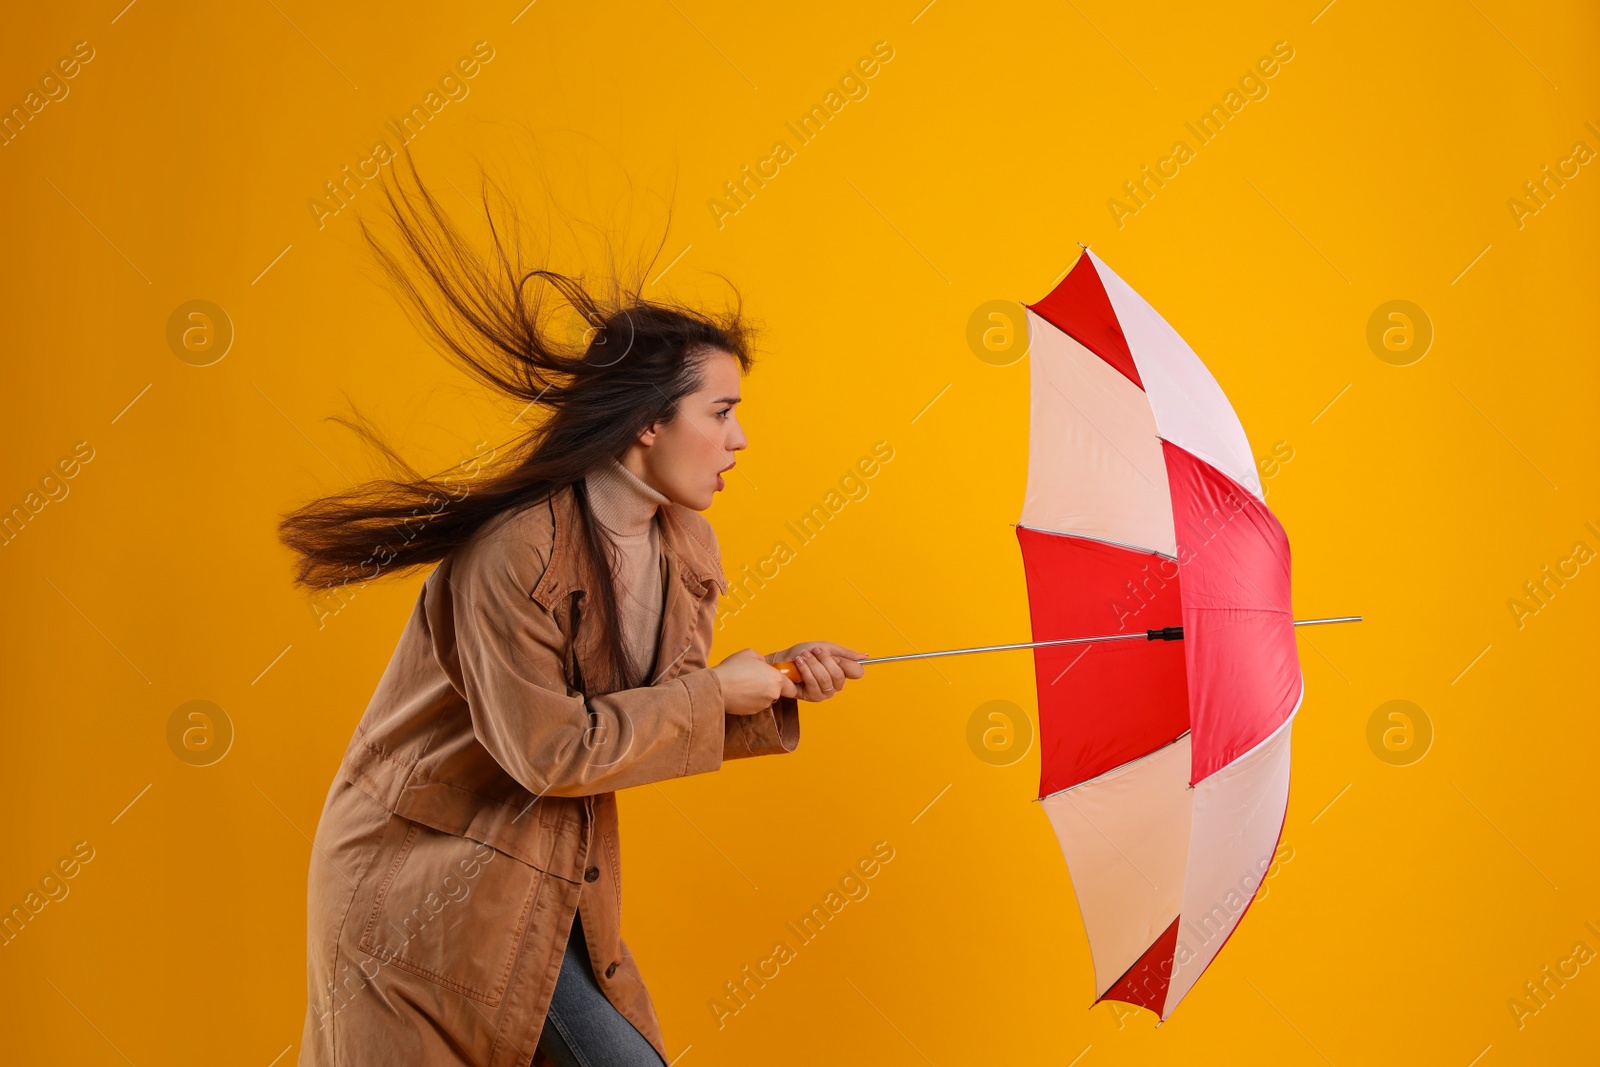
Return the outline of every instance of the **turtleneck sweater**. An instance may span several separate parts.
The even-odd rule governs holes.
[[[659,529],[655,519],[657,508],[671,502],[669,498],[655,490],[617,460],[612,459],[585,477],[588,498],[595,516],[617,546],[621,557],[613,571],[618,613],[625,648],[640,670],[648,672],[653,667],[665,597],[665,570],[660,551]],[[634,684],[649,684],[648,676]]]

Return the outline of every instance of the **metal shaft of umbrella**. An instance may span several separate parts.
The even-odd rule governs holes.
[[[863,664],[1003,650],[1130,640],[1183,640],[1183,627],[1179,626],[1124,633],[1010,644],[1005,644],[867,658],[857,661]],[[1293,621],[1295,627],[1362,621],[1362,616],[1346,616],[1299,620]]]

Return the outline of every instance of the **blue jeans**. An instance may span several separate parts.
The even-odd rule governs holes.
[[[592,970],[580,919],[576,913],[538,1048],[558,1067],[665,1067],[657,1052],[632,1024],[612,1005],[598,986]]]

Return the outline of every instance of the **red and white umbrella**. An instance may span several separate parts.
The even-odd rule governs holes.
[[[1045,298],[1026,307],[1031,371],[1031,416],[1027,489],[1017,533],[1025,567],[1034,641],[869,658],[863,664],[1019,648],[1034,649],[1040,726],[1042,802],[1068,863],[1094,962],[1096,999],[1133,1003],[1166,1018],[1210,965],[1247,910],[1280,842],[1288,799],[1291,723],[1305,693],[1294,633],[1295,626],[1360,620],[1358,616],[1293,620],[1288,539],[1265,500],[1242,423],[1215,379],[1187,344],[1154,309],[1087,249]]]
[[[1165,1019],[1208,967],[1245,913],[1280,841],[1289,791],[1291,723],[1305,693],[1294,633],[1288,540],[1264,499],[1255,461],[1240,421],[1216,380],[1174,329],[1087,248],[1049,295],[1027,308],[1032,387],[1028,484],[1017,534],[1025,565],[1035,640],[1113,633],[1158,640],[1059,643],[1035,648],[1042,767],[1040,796],[1066,857],[1092,952],[1096,996],[1143,1006]]]

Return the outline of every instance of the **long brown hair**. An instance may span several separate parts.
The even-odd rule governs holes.
[[[446,357],[506,398],[543,411],[526,432],[472,472],[471,484],[463,487],[456,467],[435,476],[422,476],[361,417],[329,416],[373,445],[396,473],[310,502],[281,517],[279,538],[296,553],[295,584],[324,593],[438,562],[494,517],[536,503],[571,484],[585,533],[588,569],[600,615],[609,689],[624,687],[649,667],[631,662],[622,640],[610,565],[593,564],[616,559],[616,547],[592,513],[584,475],[624,453],[650,422],[672,420],[682,397],[702,387],[701,358],[715,349],[733,354],[747,373],[753,363],[740,303],[718,315],[641,297],[642,283],[666,243],[631,277],[612,265],[604,291],[599,296],[578,277],[524,265],[515,208],[485,172],[481,176],[483,213],[490,231],[487,254],[474,247],[423,184],[408,149],[382,187],[395,248],[363,217],[360,230],[402,305]],[[583,323],[581,339],[563,342],[548,298],[554,292]]]

